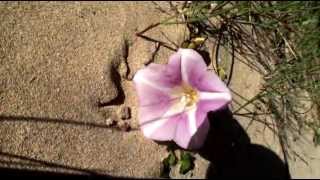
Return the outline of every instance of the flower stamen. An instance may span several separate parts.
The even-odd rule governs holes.
[[[185,103],[186,107],[189,107],[195,105],[198,100],[198,94],[196,90],[189,85],[184,85],[182,86],[183,90],[182,94],[182,98],[181,100]]]

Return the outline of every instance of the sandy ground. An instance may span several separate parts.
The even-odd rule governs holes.
[[[160,170],[160,160],[166,155],[165,147],[159,146],[154,142],[144,139],[139,131],[120,132],[107,128],[107,119],[111,117],[115,120],[119,120],[118,113],[123,106],[130,106],[134,117],[136,112],[135,105],[136,101],[131,81],[122,78],[124,61],[122,49],[124,36],[128,35],[128,39],[133,43],[129,50],[131,74],[138,68],[142,67],[144,62],[148,60],[151,50],[150,45],[142,41],[138,42],[130,36],[137,30],[141,30],[150,24],[160,20],[161,14],[150,7],[151,3],[138,3],[132,2],[116,3],[112,2],[100,3],[73,2],[27,3],[9,3],[1,2],[0,7],[0,55],[0,90],[1,94],[0,107],[1,124],[0,129],[0,146],[1,152],[27,157],[56,164],[78,168],[104,172],[110,175],[142,177],[157,177]],[[118,104],[109,106],[98,107],[98,103],[105,104],[121,95],[123,90],[126,98],[118,98]],[[111,74],[111,68],[116,69],[120,76],[115,78]],[[132,117],[131,124],[136,125],[136,119]],[[175,35],[177,27],[173,27],[171,30]]]
[[[137,128],[137,101],[131,78],[136,70],[140,68],[150,59],[155,44],[133,37],[134,33],[164,18],[163,14],[153,8],[152,3],[148,2],[42,2],[24,3],[0,2],[0,152],[0,167],[4,166],[37,169],[48,169],[56,171],[89,171],[117,176],[134,177],[159,177],[161,160],[167,155],[166,148],[144,138],[140,131],[134,130],[126,132],[108,128],[110,118],[119,122],[121,109],[125,107],[131,107],[131,118],[127,121],[133,128]],[[237,92],[248,98],[252,97],[258,92],[261,81],[258,75],[243,64],[237,63],[231,88]],[[316,169],[320,163],[314,156],[319,156],[320,150],[309,144],[303,146],[306,152],[314,158],[310,160],[310,167],[304,166],[302,162],[297,161],[293,162],[291,173],[295,177],[320,177],[320,172]],[[254,124],[247,130],[252,142],[267,146],[281,157],[281,150],[277,141],[270,132],[265,132],[266,136],[260,136],[262,125]],[[169,26],[160,28],[171,40],[178,42],[182,40],[184,29],[179,26]],[[209,162],[197,155],[196,165],[192,177],[204,178]],[[156,62],[164,64],[171,51],[161,48],[159,54],[156,58]],[[159,39],[165,40],[159,30],[150,34]],[[248,124],[248,120],[244,118],[237,118],[244,128]],[[125,38],[130,43],[127,54],[125,50]]]

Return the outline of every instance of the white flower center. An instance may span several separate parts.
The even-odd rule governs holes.
[[[198,100],[198,95],[197,91],[190,86],[186,85],[188,86],[182,86],[182,93],[180,101],[187,107],[189,107],[195,105]]]
[[[174,103],[173,102],[172,110],[176,112],[180,112],[187,111],[195,107],[197,102],[198,102],[199,96],[198,91],[189,85],[185,83],[183,83],[183,84],[174,88],[171,94],[174,99],[176,99]]]

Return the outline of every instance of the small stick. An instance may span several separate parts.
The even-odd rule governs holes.
[[[230,69],[230,73],[228,77],[227,85],[228,87],[230,83],[232,78],[234,66],[235,54],[235,50],[233,38],[233,34],[231,30],[230,32],[231,34],[231,38],[232,52],[232,57]]]
[[[140,32],[135,34],[137,35],[136,36],[140,37],[146,40],[156,43],[158,43],[163,46],[173,51],[177,51],[177,49],[175,48],[173,48],[168,45],[164,42],[148,37],[144,35],[143,34],[153,28],[158,27],[156,26],[160,25],[160,23],[154,23],[156,24],[152,24]]]
[[[137,35],[142,35],[144,33],[157,26],[161,24],[159,23],[154,23],[156,24],[152,24],[140,32],[138,33],[135,34]]]
[[[162,31],[159,32],[167,39],[165,40],[167,40],[172,44],[174,45],[176,49],[179,47],[176,43],[169,39],[169,37],[165,35],[166,34]]]
[[[160,45],[165,47],[171,50],[176,52],[178,50],[176,49],[172,47],[171,47],[165,43],[161,41],[148,37],[140,34],[137,34],[137,36],[147,40],[155,43],[159,43]]]
[[[152,53],[151,57],[149,61],[145,63],[146,66],[155,61],[154,60],[154,59],[156,55],[160,48],[160,43],[158,42],[156,43],[155,44],[155,48],[153,52]]]

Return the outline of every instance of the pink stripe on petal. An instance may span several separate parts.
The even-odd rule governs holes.
[[[201,108],[197,107],[196,116],[196,125],[198,129],[204,122],[205,121],[207,116],[207,112],[202,110]]]
[[[179,49],[178,53],[182,54],[181,55],[181,67],[182,79],[186,82],[188,82],[191,86],[196,88],[200,91],[217,92],[223,92],[228,90],[226,86],[217,75],[213,72],[209,72],[207,71],[207,67],[204,60],[200,54],[194,50],[190,49]]]
[[[182,118],[179,120],[176,133],[174,140],[177,144],[183,148],[188,149],[192,149],[197,148],[202,145],[205,139],[205,135],[207,134],[208,125],[206,121],[206,113],[204,113],[200,110],[196,109],[184,113],[182,114]],[[203,131],[201,130],[205,130],[204,132],[200,132],[198,131]],[[193,143],[191,140],[194,139]]]
[[[164,88],[173,88],[173,87],[178,85],[181,83],[180,62],[180,58],[179,54],[176,53],[170,57],[169,64],[165,65],[158,64],[152,63],[150,64],[146,67],[142,69],[137,72],[134,78],[138,81],[143,81],[155,86],[158,86]]]
[[[179,51],[175,53],[169,57],[168,65],[166,66],[170,66],[171,69],[177,72],[178,72],[180,79],[181,81],[181,54],[179,52]]]
[[[179,49],[178,53],[182,54],[181,55],[181,72],[183,81],[186,82],[192,86],[195,87],[196,83],[198,82],[194,81],[203,76],[207,69],[207,67],[201,55],[194,50],[192,49]]]
[[[170,56],[168,65],[162,65],[153,63],[142,69],[138,71],[135,75],[133,80],[135,84],[139,99],[140,107],[139,115],[140,123],[143,123],[147,121],[161,117],[169,108],[172,103],[174,99],[172,99],[169,94],[174,86],[180,85],[181,81],[180,64],[180,54],[176,53]]]
[[[147,123],[145,122],[153,121],[161,117],[168,111],[170,107],[170,103],[168,102],[163,102],[156,105],[140,107],[139,114],[139,120],[140,124]]]
[[[140,123],[143,123],[152,119],[161,117],[169,108],[172,100],[167,92],[162,91],[151,86],[140,82],[135,82],[135,85],[138,96],[140,109],[139,107],[139,119]]]
[[[198,103],[198,107],[202,112],[206,112],[207,113],[211,111],[215,111],[227,105],[231,101],[227,101],[224,99],[216,99],[214,100],[200,100]]]
[[[215,92],[227,92],[229,91],[227,87],[223,81],[213,72],[209,72],[207,71],[201,76],[194,77],[193,76],[192,81],[195,87],[200,91]]]
[[[161,118],[156,120],[142,125],[141,128],[145,136],[148,138],[160,141],[166,141],[173,140],[173,139],[175,136],[177,125],[181,117],[180,115],[176,115],[168,118]]]
[[[180,115],[182,116],[178,122],[176,131],[175,135],[174,140],[180,147],[187,149],[192,136],[194,135],[192,134],[191,134],[189,125],[188,120],[189,120],[187,115],[188,114],[184,113]]]

